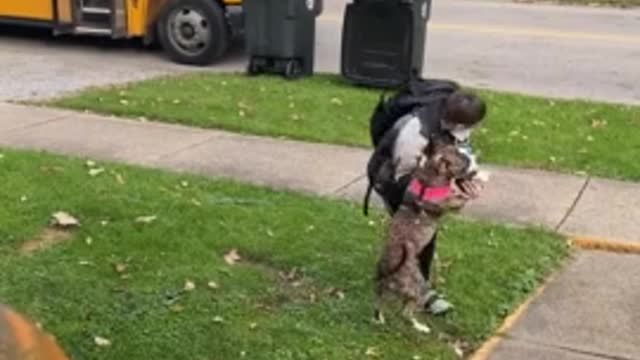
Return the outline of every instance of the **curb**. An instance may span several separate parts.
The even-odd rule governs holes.
[[[617,253],[632,254],[640,254],[640,242],[634,242],[600,238],[584,236],[568,235],[568,240],[570,245],[583,250],[597,250]]]
[[[487,360],[501,341],[506,337],[507,333],[523,315],[534,301],[541,296],[548,285],[550,283],[555,279],[557,272],[555,272],[548,277],[535,291],[532,295],[531,295],[509,315],[504,320],[502,324],[491,337],[482,344],[467,360]]]
[[[500,342],[506,338],[508,332],[529,308],[533,302],[539,298],[548,286],[556,277],[563,267],[562,266],[547,277],[541,285],[521,304],[510,314],[506,317],[500,326],[474,353],[469,356],[468,360],[488,360]]]
[[[542,294],[548,285],[556,276],[557,272],[546,279],[543,284],[539,286],[531,296],[530,296],[509,315],[504,320],[502,324],[489,339],[484,342],[468,359],[471,360],[488,360],[500,342],[506,337],[507,333],[522,316],[533,302]],[[571,235],[565,235],[569,245],[572,247],[583,250],[594,250],[626,254],[640,254],[640,242],[633,242],[616,240],[585,236]]]

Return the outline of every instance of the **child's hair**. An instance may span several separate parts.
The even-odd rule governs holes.
[[[480,122],[485,116],[487,111],[485,102],[475,95],[469,93],[465,93],[461,91],[456,91],[447,98],[444,117],[448,123],[459,124],[470,127]]]

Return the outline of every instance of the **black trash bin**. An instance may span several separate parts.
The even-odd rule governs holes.
[[[344,19],[342,39],[341,72],[346,79],[355,84],[378,87],[391,87],[400,85],[408,81],[412,73],[418,75],[422,74],[426,34],[426,26],[430,17],[431,7],[431,0],[354,0],[354,3],[347,4]]]
[[[249,57],[248,73],[254,75],[262,73],[278,73],[290,78],[313,74],[314,60],[315,30],[316,17],[322,12],[322,0],[243,0],[245,19],[245,29],[247,49]]]

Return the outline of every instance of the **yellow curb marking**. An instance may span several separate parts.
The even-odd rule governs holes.
[[[580,249],[587,250],[599,250],[611,252],[633,254],[640,254],[640,243],[605,239],[592,237],[576,236],[569,236],[569,243]]]
[[[534,293],[523,303],[516,308],[516,310],[506,317],[502,324],[498,329],[494,335],[489,338],[486,342],[469,357],[469,360],[486,360],[492,354],[496,347],[506,334],[522,316],[533,302],[535,300],[543,293],[547,286],[553,279],[555,276],[551,275],[542,285],[538,287]]]
[[[506,317],[502,324],[490,338],[481,345],[469,358],[469,360],[487,360],[494,351],[497,346],[506,334],[523,315],[535,299],[536,299],[543,293],[547,286],[553,279],[555,275],[551,275],[533,294],[512,313]],[[567,240],[571,246],[584,250],[599,250],[611,252],[633,254],[640,254],[640,243],[629,242],[590,237],[570,235]]]

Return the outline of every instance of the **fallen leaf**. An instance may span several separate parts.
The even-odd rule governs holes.
[[[557,160],[555,156],[550,156],[549,159],[552,163],[556,163],[557,161]]]
[[[245,117],[246,114],[244,110],[239,110],[238,115],[241,117]]]
[[[207,285],[210,289],[218,289],[219,287],[219,285],[214,281],[209,281]]]
[[[92,246],[93,241],[94,240],[90,237],[88,237],[85,239],[85,243],[90,246],[91,244]]]
[[[591,127],[595,129],[598,128],[602,128],[606,126],[607,125],[607,121],[605,120],[599,120],[595,119],[597,120],[592,120],[591,125]]]
[[[175,312],[180,312],[184,311],[184,306],[183,306],[179,304],[174,304],[169,307],[170,311]]]
[[[594,141],[594,137],[590,135],[586,137],[587,141],[592,142]]]
[[[201,207],[202,205],[202,203],[196,199],[191,199],[191,203],[195,205],[196,206]]]
[[[514,130],[510,132],[509,135],[509,136],[513,137],[516,136],[517,136],[521,133],[517,130]]]
[[[145,224],[149,224],[153,222],[157,219],[157,216],[153,215],[151,216],[143,216],[137,217],[135,221],[136,223]]]
[[[374,347],[370,347],[365,351],[365,355],[371,357],[380,357],[381,355],[380,351],[376,348]]]
[[[181,102],[181,100],[179,99],[174,99],[173,102],[173,104],[180,104]]]
[[[120,174],[119,173],[115,173],[115,178],[116,180],[119,184],[124,185],[125,183],[124,177]]]
[[[294,107],[295,109],[295,103],[290,103],[289,106],[289,108],[293,109]]]
[[[342,106],[343,104],[342,100],[338,98],[335,98],[335,97],[331,99],[330,102],[335,105]]]
[[[95,177],[105,172],[105,169],[103,168],[93,168],[89,170],[88,173],[90,176]]]
[[[213,322],[216,323],[223,323],[224,321],[224,319],[220,316],[216,316],[213,318]]]
[[[87,160],[86,162],[86,166],[90,168],[94,167],[96,166],[96,162],[91,160]]]
[[[112,345],[110,344],[112,344],[110,340],[99,336],[95,336],[94,338],[94,342],[97,346],[102,347],[107,347]]]
[[[129,104],[129,101],[125,99],[120,99],[120,104],[126,106]]]
[[[82,266],[87,266],[91,264],[90,262],[85,260],[82,260],[77,263]]]
[[[108,225],[109,223],[109,221],[107,220],[102,220],[100,223],[103,227]]]
[[[5,157],[5,155],[1,153],[0,154],[0,159],[4,159]]]
[[[292,120],[296,120],[294,121],[300,120],[300,116],[297,114],[293,114],[290,116]]]
[[[181,180],[180,185],[185,188],[189,187],[189,182],[187,181],[182,181]]]
[[[258,325],[258,324],[254,322],[249,324],[249,328],[252,330],[256,329]]]
[[[241,258],[237,250],[238,249],[233,249],[228,252],[228,253],[224,255],[224,259],[227,264],[232,265],[233,265],[241,260]]]
[[[114,269],[117,273],[121,274],[125,272],[128,266],[128,265],[121,263],[116,263],[118,264],[114,264]]]
[[[194,282],[188,280],[185,282],[184,289],[184,290],[188,292],[192,291],[196,289],[196,286]]]
[[[270,237],[274,237],[274,234],[272,230],[268,229],[267,231],[267,235]]]
[[[20,201],[22,202],[26,202],[28,199],[28,197],[24,195],[22,197],[21,195]]]
[[[72,227],[76,227],[80,225],[79,221],[68,213],[63,211],[59,211],[52,215],[52,225],[64,228]]]

